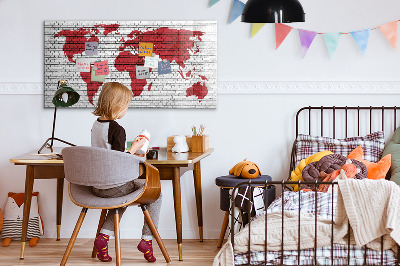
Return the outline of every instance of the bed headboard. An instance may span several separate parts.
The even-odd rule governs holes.
[[[318,107],[312,106],[300,108],[296,115],[296,137],[300,134],[306,134],[316,136],[320,136],[336,138],[341,138],[361,136],[377,131],[383,131],[386,140],[390,138],[398,125],[397,117],[399,117],[396,112],[400,111],[400,107],[393,106],[389,107],[383,106],[379,107],[369,106],[370,107],[352,106],[331,106],[327,107],[321,106]],[[296,167],[295,162],[295,144],[294,142],[291,157],[290,172]]]

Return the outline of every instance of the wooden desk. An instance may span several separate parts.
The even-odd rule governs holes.
[[[147,160],[147,162],[158,168],[161,180],[171,180],[173,184],[173,191],[175,215],[179,260],[182,260],[182,221],[181,198],[180,178],[187,170],[193,170],[194,185],[197,211],[200,241],[203,241],[203,227],[202,204],[201,179],[201,172],[200,161],[212,153],[214,149],[210,149],[203,153],[195,153],[175,154],[171,152],[167,152],[166,149],[160,149],[157,160]],[[34,179],[44,179],[57,178],[57,240],[60,240],[60,235],[62,208],[64,179],[63,160],[54,156],[44,156],[36,155],[37,151],[32,152],[10,159],[10,162],[16,165],[26,165],[25,193],[22,230],[21,243],[21,253],[20,258],[23,259],[26,242],[27,229],[28,225],[28,218],[30,211],[32,192]],[[61,148],[54,148],[54,151],[60,153]],[[51,152],[45,150],[41,153]]]
[[[61,158],[54,159],[58,156],[48,156],[32,155],[37,154],[37,150],[11,159],[10,162],[16,165],[26,165],[25,193],[24,198],[23,220],[22,224],[21,247],[20,259],[24,259],[24,254],[25,248],[31,202],[34,179],[57,179],[57,210],[56,214],[57,220],[56,222],[57,226],[57,241],[60,241],[60,234],[62,211],[63,192],[64,182],[64,171],[63,162]],[[44,149],[42,153],[50,153],[50,150]],[[55,149],[56,152],[60,152],[62,149]]]

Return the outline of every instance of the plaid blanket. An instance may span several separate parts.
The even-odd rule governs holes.
[[[315,192],[311,191],[307,192],[300,192],[286,191],[284,195],[276,199],[268,208],[267,213],[270,213],[282,211],[282,202],[283,204],[283,210],[292,210],[297,211],[300,207],[300,211],[303,212],[315,214],[321,216],[321,218],[330,219],[332,218],[332,213],[335,214],[336,202],[336,194],[320,192],[317,192],[317,197],[315,197]]]
[[[381,256],[381,252],[362,247],[358,247],[354,245],[350,245],[350,257],[348,251],[348,245],[333,244],[333,249],[329,246],[316,249],[316,253],[317,265],[364,265],[381,265],[381,258],[384,265],[395,265],[396,259],[394,252],[391,250],[385,250]],[[300,207],[300,211],[315,214],[327,219],[332,219],[332,213],[335,214],[336,202],[336,194],[317,192],[317,196],[314,191],[306,192],[290,192],[283,193],[285,194],[277,199],[268,207],[267,214],[282,211],[282,204],[284,210],[292,210],[297,211]],[[305,249],[300,251],[300,256],[296,250],[286,251],[283,252],[283,265],[298,265],[300,258],[300,265],[314,265],[314,249]],[[268,251],[266,252],[250,252],[250,265],[265,264],[265,254],[267,258],[266,265],[281,265],[281,251]],[[235,254],[235,265],[241,265],[248,264],[248,253]],[[266,213],[257,215],[254,219]],[[332,263],[332,249],[333,251],[333,264]],[[348,264],[348,256],[350,260]]]

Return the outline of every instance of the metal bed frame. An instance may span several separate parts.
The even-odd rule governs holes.
[[[381,126],[380,130],[385,131],[385,114],[388,111],[393,114],[393,132],[396,128],[397,122],[397,112],[400,108],[396,107],[371,107],[373,106],[365,107],[338,107],[334,106],[330,107],[310,107],[302,107],[296,114],[296,139],[299,134],[301,116],[302,112],[308,112],[308,134],[311,135],[312,131],[312,111],[319,111],[320,121],[313,121],[320,124],[320,136],[324,136],[324,116],[326,122],[326,110],[330,110],[332,122],[332,137],[336,138],[336,125],[338,118],[336,120],[337,112],[344,112],[344,120],[341,121],[344,127],[345,137],[348,137],[349,113],[356,112],[357,120],[356,124],[350,124],[357,127],[357,136],[360,136],[360,113],[369,112],[369,132],[372,133],[373,125],[373,115],[380,111],[381,115]],[[314,185],[314,191],[317,192],[318,185],[328,184],[332,185],[332,189],[338,184],[336,181],[328,182],[323,182],[317,181],[313,182],[295,181],[253,181],[251,180],[243,182],[235,186],[232,192],[233,196],[239,187],[248,186],[263,188],[265,192],[266,198],[268,198],[268,187],[272,185],[280,186],[282,190],[282,195],[287,190],[291,190],[289,185],[294,184],[301,186],[301,184]],[[265,201],[265,238],[264,261],[258,265],[272,265],[267,263],[267,234],[268,230],[267,207],[267,201]],[[231,204],[231,224],[230,241],[234,249],[234,218],[235,214],[234,201],[234,197],[232,197]],[[318,265],[316,252],[317,244],[317,215],[315,215],[315,232],[313,264],[306,265]],[[334,193],[332,193],[332,217],[331,260],[333,265],[334,261],[333,238],[333,230],[334,218],[333,214],[334,208]],[[249,231],[249,241],[247,247],[247,265],[251,265],[251,251],[250,247],[251,239],[251,220],[250,218],[248,223]],[[284,219],[282,215],[282,234],[280,254],[280,265],[284,265],[283,262],[284,258],[283,254],[284,248]],[[295,150],[296,141],[295,140],[292,150],[290,164],[290,172],[296,167],[295,162],[296,155]],[[350,265],[350,226],[349,224],[347,238],[347,265]],[[300,245],[301,239],[299,230],[298,234],[297,265],[305,265],[300,263],[300,256],[301,252]],[[381,248],[380,265],[384,265],[383,256],[383,235],[381,238]],[[395,265],[400,265],[400,246],[397,245],[398,251]],[[363,265],[367,265],[367,261],[366,246],[363,246],[364,252],[364,261]],[[317,202],[319,201],[315,192],[315,213],[317,213]],[[300,203],[298,212],[299,216],[298,225],[300,228]],[[282,197],[282,212],[284,212],[284,197]],[[299,189],[299,202],[301,202],[301,193]],[[252,198],[252,191],[250,188],[250,198]]]

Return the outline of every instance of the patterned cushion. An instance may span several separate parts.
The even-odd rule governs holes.
[[[384,147],[384,135],[383,131],[379,131],[370,134],[363,137],[354,137],[342,139],[335,139],[327,137],[314,136],[299,134],[296,140],[295,154],[295,160],[296,166],[303,159],[316,153],[324,150],[328,150],[334,153],[339,154],[346,156],[354,149],[358,146],[361,146],[364,151],[364,159],[368,161],[375,162],[379,161],[381,157]]]

